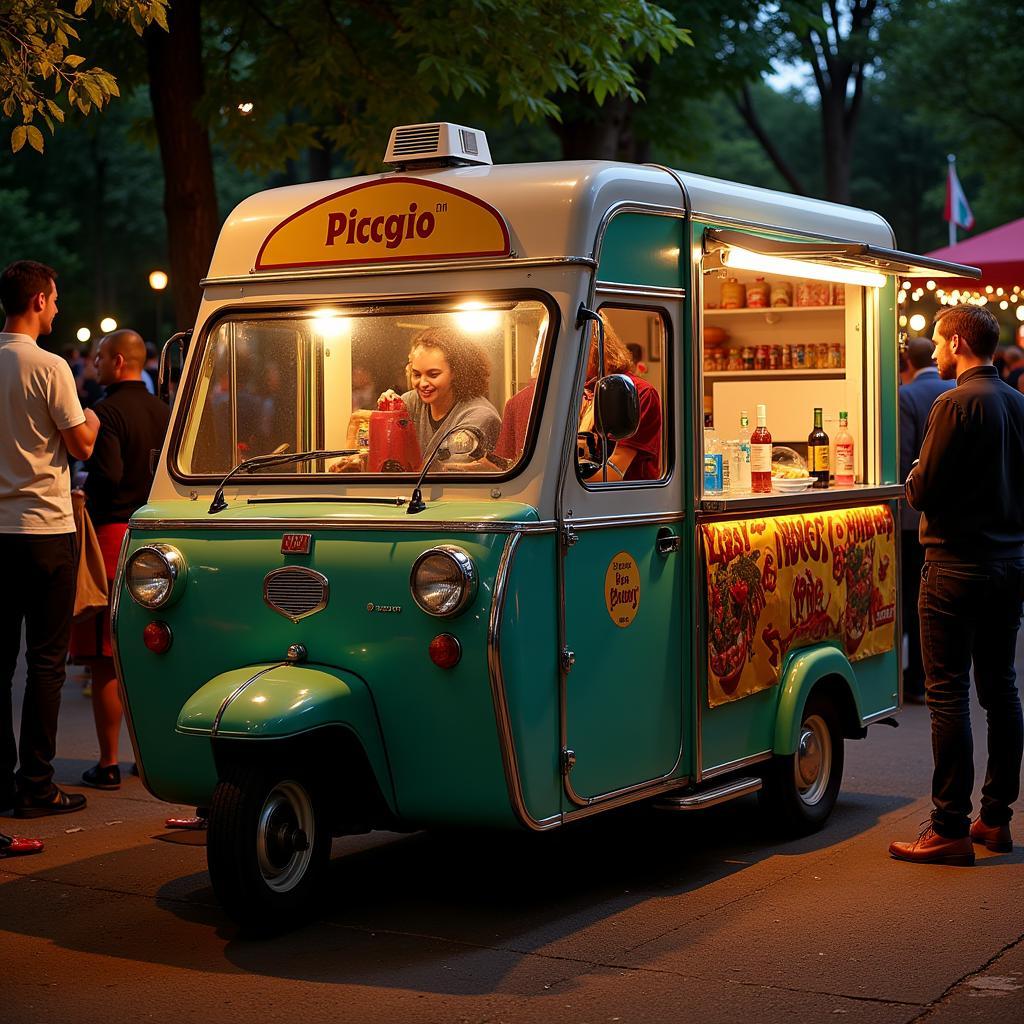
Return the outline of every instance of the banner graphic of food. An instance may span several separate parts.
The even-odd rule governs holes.
[[[888,507],[883,505],[807,514],[705,524],[701,526],[706,577],[708,638],[708,703],[713,707],[766,689],[779,681],[782,661],[788,651],[826,641],[837,643],[852,662],[893,650],[896,600],[894,519]]]

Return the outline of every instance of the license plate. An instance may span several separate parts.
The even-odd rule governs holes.
[[[311,542],[312,538],[311,534],[305,533],[287,533],[282,536],[281,551],[284,554],[309,554],[311,549]]]

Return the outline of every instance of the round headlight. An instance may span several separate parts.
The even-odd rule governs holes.
[[[148,609],[155,609],[167,605],[173,597],[180,596],[181,588],[185,575],[185,564],[183,556],[176,548],[165,544],[152,544],[139,549],[132,554],[128,560],[125,571],[126,586],[131,597],[139,604]]]
[[[477,588],[477,572],[471,556],[464,550],[453,545],[444,545],[426,550],[416,559],[411,572],[410,587],[413,598],[418,606],[426,613],[440,617],[452,617],[462,612],[475,597]]]

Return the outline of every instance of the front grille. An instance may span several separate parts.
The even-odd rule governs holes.
[[[327,578],[311,569],[298,566],[288,566],[269,572],[264,579],[264,599],[270,608],[295,622],[325,608],[328,602],[329,586]]]

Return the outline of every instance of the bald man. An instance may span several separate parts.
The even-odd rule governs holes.
[[[147,501],[153,477],[150,467],[150,451],[162,448],[169,417],[169,407],[148,392],[141,375],[147,358],[145,343],[137,332],[124,329],[102,337],[95,358],[98,380],[106,389],[105,397],[94,406],[102,428],[92,456],[86,461],[86,506],[97,532],[109,581],[113,580],[120,548],[132,513]],[[110,645],[109,612],[76,626],[72,640],[72,653],[76,660],[89,665],[92,672],[92,700],[100,751],[99,762],[82,775],[84,784],[100,789],[117,789],[120,784],[118,753],[122,711]]]

